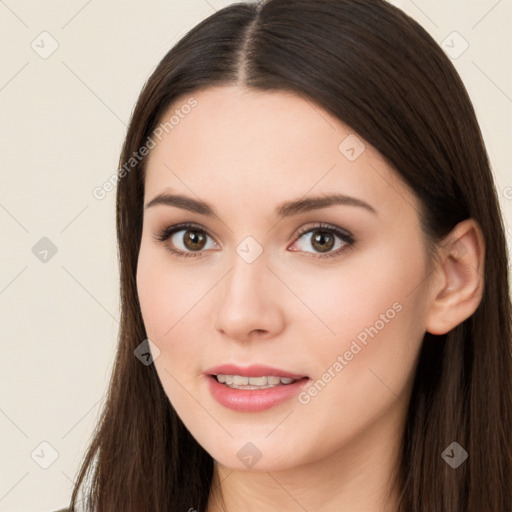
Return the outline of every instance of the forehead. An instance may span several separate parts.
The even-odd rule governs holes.
[[[179,97],[162,117],[159,126],[163,128],[160,138],[150,153],[146,170],[145,193],[146,200],[166,189],[198,196],[214,204],[236,204],[241,208],[259,207],[308,194],[338,192],[361,198],[373,205],[379,204],[379,209],[388,209],[390,214],[400,208],[397,198],[414,205],[416,201],[409,189],[377,151],[340,120],[307,98],[286,91],[260,91],[232,86],[217,86]]]

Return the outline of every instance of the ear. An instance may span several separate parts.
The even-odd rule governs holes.
[[[471,316],[480,304],[484,287],[484,273],[485,241],[480,227],[474,219],[467,219],[457,224],[440,245],[439,260],[429,293],[430,297],[427,311],[426,324],[426,331],[436,335],[445,334]]]

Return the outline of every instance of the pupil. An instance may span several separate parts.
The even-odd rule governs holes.
[[[204,243],[205,237],[197,232],[189,231],[187,236],[185,238],[185,245],[190,249],[201,249],[204,245]]]
[[[313,236],[313,244],[322,252],[326,252],[333,248],[334,237],[330,233],[321,231],[317,231],[315,236]],[[197,232],[192,231],[188,231],[188,234],[185,238],[185,245],[187,245],[189,249],[201,249],[204,245],[205,237],[201,234]]]
[[[326,232],[318,231],[319,234],[313,236],[313,244],[319,244],[319,250],[322,252],[326,252],[333,248],[334,237],[331,234]],[[326,243],[326,239],[329,241]]]

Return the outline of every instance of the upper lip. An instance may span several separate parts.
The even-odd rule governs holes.
[[[210,375],[216,375],[220,374],[227,375],[234,375],[251,377],[270,376],[285,377],[295,379],[300,379],[306,377],[307,375],[297,374],[284,370],[264,365],[239,366],[234,364],[223,364],[208,369],[204,372]]]

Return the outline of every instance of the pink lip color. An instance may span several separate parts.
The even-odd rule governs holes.
[[[245,367],[238,366],[234,364],[224,364],[207,369],[205,373],[209,375],[225,374],[228,375],[235,375],[251,377],[268,376],[289,377],[287,378],[299,379],[307,376],[304,375],[295,374],[273,367],[262,365],[253,365]]]
[[[255,365],[243,368],[230,364],[228,365],[223,365],[208,369],[205,373],[208,374],[208,383],[210,392],[215,399],[222,405],[233,410],[241,412],[258,412],[268,409],[284,402],[299,393],[309,378],[303,375],[294,374],[278,369],[259,365]],[[290,384],[263,389],[247,390],[233,389],[223,384],[219,383],[213,375],[219,374],[236,375],[251,377],[270,376],[287,377],[300,380]]]

